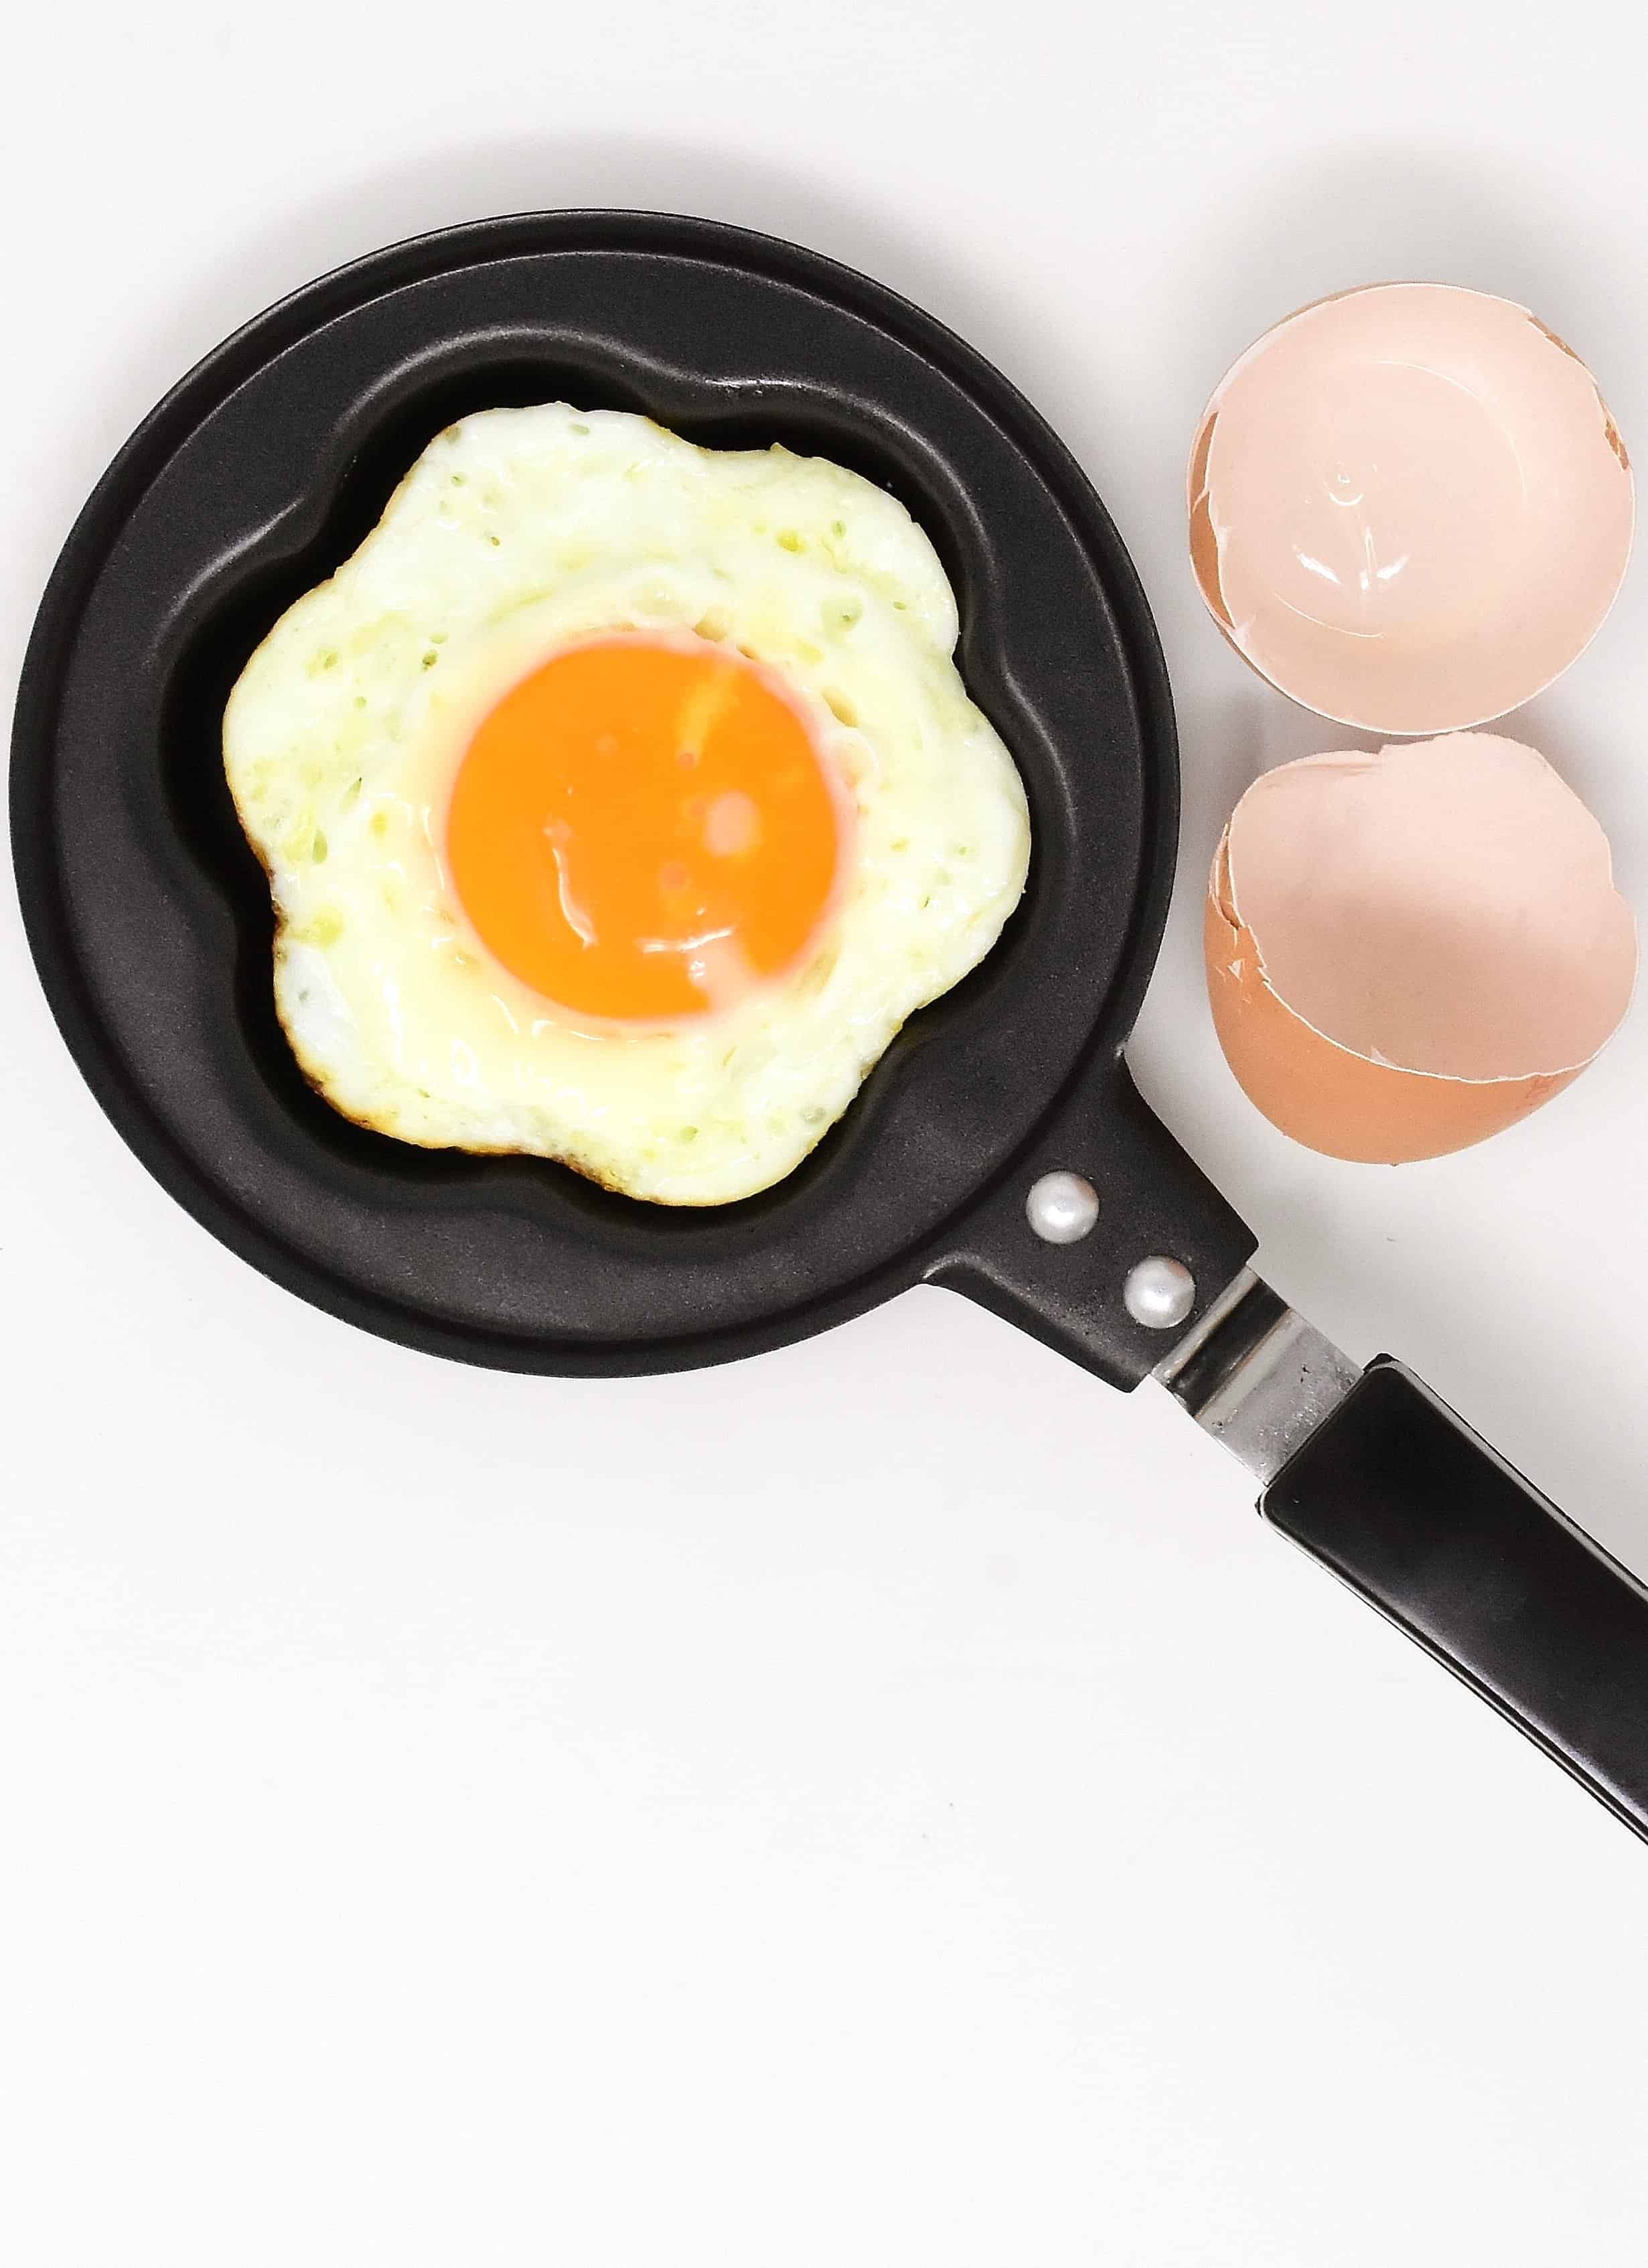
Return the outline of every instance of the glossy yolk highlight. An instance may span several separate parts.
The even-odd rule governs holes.
[[[489,949],[519,978],[562,1007],[603,1019],[660,1021],[723,1006],[794,964],[821,924],[834,893],[842,853],[842,813],[820,755],[802,718],[752,665],[730,653],[615,637],[563,652],[514,688],[482,722],[459,769],[445,837],[451,876],[467,917]]]

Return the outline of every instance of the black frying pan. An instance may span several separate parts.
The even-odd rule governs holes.
[[[1120,539],[1080,470],[1023,398],[958,339],[899,298],[811,253],[710,223],[631,213],[565,213],[497,220],[408,242],[321,280],[252,323],[183,380],[121,452],[76,525],[40,607],[18,703],[11,797],[19,890],[36,963],[70,1049],[109,1116],[148,1167],[211,1232],[281,1284],[347,1320],[431,1353],[525,1372],[627,1375],[734,1359],[818,1331],[917,1281],[944,1283],[982,1301],[1117,1387],[1155,1373],[1266,1482],[1262,1510],[1510,1716],[1640,1833],[1648,1834],[1648,1594],[1394,1362],[1357,1371],[1246,1270],[1254,1239],[1137,1098],[1121,1058],[1166,917],[1176,828],[1176,751],[1168,685],[1145,600]],[[825,453],[897,493],[935,541],[962,603],[961,669],[1025,775],[1035,846],[1026,902],[982,968],[903,1031],[842,1123],[797,1172],[764,1195],[712,1211],[670,1211],[619,1197],[542,1160],[423,1152],[348,1123],[305,1086],[272,1012],[269,897],[226,794],[218,734],[227,690],[276,615],[355,548],[426,440],[467,410],[553,398],[644,411],[696,442]],[[1032,1192],[1051,1173],[1078,1175],[1097,1199],[1087,1233],[1059,1243],[1037,1232],[1084,1220]]]

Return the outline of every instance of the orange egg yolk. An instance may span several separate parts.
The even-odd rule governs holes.
[[[754,666],[722,651],[619,637],[561,652],[516,686],[481,722],[457,773],[445,831],[450,875],[467,917],[489,951],[520,980],[563,1008],[607,1020],[665,1021],[723,1006],[795,964],[822,923],[834,894],[842,850],[843,814],[820,753],[801,717]]]

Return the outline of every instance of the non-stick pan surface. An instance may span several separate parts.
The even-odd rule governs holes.
[[[811,253],[710,222],[629,213],[558,213],[474,225],[400,245],[321,280],[256,320],[184,379],[121,453],[74,528],[44,600],[25,668],[13,750],[13,840],[29,936],[56,1016],[84,1072],[132,1148],[200,1221],[270,1276],[336,1314],[428,1351],[500,1366],[553,1372],[645,1372],[740,1355],[822,1328],[922,1278],[956,1281],[1118,1381],[1142,1376],[1161,1348],[1121,1307],[1126,1267],[1152,1250],[1185,1258],[1209,1298],[1243,1264],[1252,1240],[1138,1104],[1118,1060],[1166,915],[1176,819],[1175,745],[1167,685],[1148,608],[1121,541],[1082,472],[1023,398],[962,342],[895,295]],[[772,1191],[724,1208],[676,1211],[633,1202],[545,1161],[424,1152],[349,1124],[306,1086],[272,1012],[269,892],[232,811],[218,748],[226,693],[276,615],[354,549],[425,442],[466,411],[551,399],[645,412],[697,443],[828,454],[897,494],[935,541],[960,599],[964,678],[1013,753],[1029,792],[1034,843],[1030,888],[997,950],[965,984],[912,1020],[818,1152]],[[1104,1199],[1100,1230],[1078,1248],[1038,1245],[1023,1222],[1023,1189],[1048,1164],[1086,1172]]]

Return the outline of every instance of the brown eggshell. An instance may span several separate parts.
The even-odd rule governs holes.
[[[1220,1044],[1242,1088],[1271,1123],[1310,1148],[1345,1160],[1396,1164],[1460,1150],[1517,1122],[1573,1080],[1615,1028],[1629,1005],[1637,960],[1634,917],[1613,887],[1608,843],[1595,820],[1534,751],[1490,734],[1457,734],[1435,742],[1306,758],[1266,775],[1247,791],[1224,834],[1210,876],[1204,930],[1209,994]]]
[[[1626,570],[1635,519],[1632,475],[1617,431],[1585,364],[1525,307],[1486,293],[1434,284],[1389,284],[1341,293],[1285,317],[1235,363],[1213,394],[1191,451],[1188,496],[1192,567],[1210,614],[1233,647],[1270,683],[1321,714],[1378,733],[1420,735],[1474,726],[1526,702],[1569,666],[1605,618]]]

